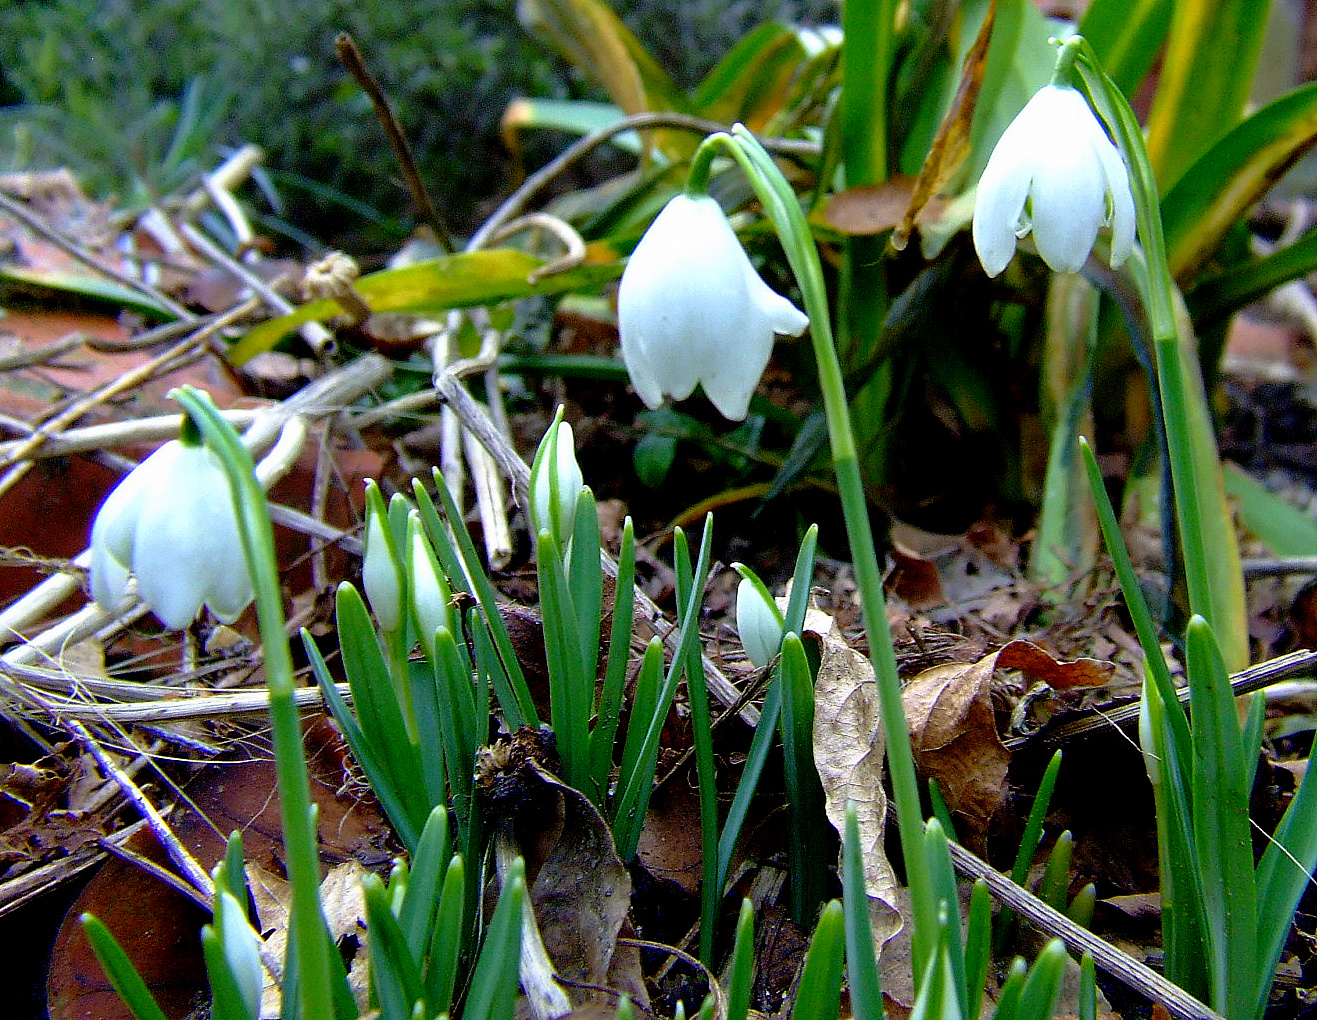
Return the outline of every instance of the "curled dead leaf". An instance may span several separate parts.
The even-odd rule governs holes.
[[[844,829],[846,803],[851,800],[856,804],[871,924],[879,945],[893,936],[903,925],[897,902],[897,881],[883,849],[887,804],[882,778],[885,752],[874,673],[870,662],[829,629],[806,630],[821,645],[821,660],[817,678],[813,740],[816,765],[825,796],[827,817],[840,834]]]
[[[935,780],[950,811],[964,822],[958,835],[968,847],[981,846],[989,821],[999,805],[1006,780],[1010,754],[998,735],[990,694],[997,653],[970,664],[948,663],[921,672],[903,691],[903,699],[917,766],[921,777]]]

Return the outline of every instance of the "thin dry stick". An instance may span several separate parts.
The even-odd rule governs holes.
[[[453,254],[456,249],[450,234],[436,209],[420,176],[407,139],[382,88],[366,66],[363,56],[349,33],[343,31],[335,39],[335,47],[341,62],[370,98],[376,113],[389,139],[419,214],[435,233],[437,243],[446,254]]]
[[[32,468],[34,461],[25,459],[51,435],[69,426],[94,406],[138,385],[159,371],[176,367],[180,361],[197,349],[197,340],[189,338],[135,369],[72,404],[62,412],[40,426],[2,463],[15,465],[0,479],[0,497],[8,492]]]
[[[530,470],[516,451],[497,429],[484,411],[465,389],[459,379],[447,373],[441,373],[435,380],[436,392],[440,400],[453,409],[465,428],[469,429],[497,462],[512,484],[518,503],[527,505]],[[635,602],[652,627],[657,631],[668,648],[675,651],[679,638],[678,629],[670,624],[663,613],[640,587],[634,589]],[[702,655],[707,685],[725,709],[740,704],[740,691],[707,656]],[[751,705],[745,704],[739,710],[740,717],[751,726],[758,725],[759,711]],[[601,564],[605,572],[615,580],[617,575],[617,562],[601,548]]]
[[[579,139],[542,168],[528,177],[479,229],[467,245],[467,250],[473,250],[483,246],[491,236],[524,211],[529,202],[539,191],[573,164],[620,133],[652,127],[670,127],[705,135],[730,129],[727,124],[679,113],[647,113],[632,115]],[[813,142],[762,138],[761,142],[769,151],[786,155],[816,156],[819,152],[819,145]]]
[[[72,404],[51,420],[43,423],[6,455],[0,464],[6,466],[27,458],[52,435],[66,428],[93,407],[126,390],[133,388],[206,342],[208,338],[231,323],[243,318],[257,305],[250,301],[237,306],[225,315],[211,321],[171,348]],[[0,481],[0,496],[12,486],[13,482]]]
[[[1219,1014],[1172,982],[1086,929],[1081,927],[958,844],[950,842],[949,847],[955,869],[966,877],[983,879],[991,892],[1005,905],[1049,935],[1059,938],[1073,951],[1091,953],[1097,966],[1184,1020],[1224,1020]]]
[[[106,777],[114,781],[144,819],[187,881],[209,901],[213,897],[214,887],[208,875],[173,833],[164,818],[127,773],[113,761],[82,723],[76,720],[69,720],[62,723],[84,749],[94,757]]]
[[[72,257],[110,279],[137,292],[184,321],[195,321],[197,316],[172,300],[155,288],[120,271],[99,258],[77,242],[51,227],[8,193],[0,189],[0,209],[15,218]]]

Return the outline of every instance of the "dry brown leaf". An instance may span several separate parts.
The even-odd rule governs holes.
[[[996,654],[996,668],[1021,670],[1030,681],[1041,681],[1057,691],[1105,686],[1115,674],[1115,663],[1089,658],[1081,658],[1070,661],[1060,661],[1032,642],[1018,639],[1010,642]]]
[[[871,923],[875,937],[881,945],[902,928],[902,917],[897,904],[898,883],[883,850],[887,803],[883,787],[884,745],[875,677],[871,663],[832,632],[806,631],[821,643],[821,660],[817,678],[813,739],[816,765],[825,795],[827,816],[839,833],[844,832],[846,803],[851,800],[856,805]]]
[[[915,184],[909,207],[893,233],[891,244],[898,250],[904,249],[921,211],[960,168],[968,156],[970,129],[983,79],[996,11],[996,2],[992,0],[977,37],[965,58],[961,79],[955,97],[938,130]]]
[[[907,685],[902,695],[920,777],[935,779],[949,809],[965,823],[960,834],[966,846],[981,848],[987,825],[998,806],[1004,789],[1010,754],[998,735],[990,694],[997,653],[970,664],[949,663],[926,670]]]
[[[608,825],[588,798],[537,767],[537,774],[557,801],[556,816],[545,832],[550,838],[537,841],[538,859],[533,859],[527,846],[527,875],[533,875],[528,891],[541,934],[557,973],[579,986],[604,987],[629,996],[636,1004],[649,1008],[637,949],[619,941],[631,902],[631,878],[616,852]],[[577,988],[569,989],[578,1005],[593,1001],[595,995]]]

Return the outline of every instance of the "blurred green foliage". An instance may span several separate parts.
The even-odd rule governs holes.
[[[339,31],[351,32],[394,105],[437,203],[459,231],[470,230],[490,200],[509,188],[513,171],[497,130],[505,106],[514,97],[603,98],[596,86],[568,67],[519,26],[514,0],[453,0],[441,4],[292,0],[165,0],[142,5],[124,0],[55,0],[0,5],[0,103],[0,169],[18,170],[70,165],[94,194],[114,194],[126,205],[139,205],[215,163],[219,150],[245,141],[263,146],[289,222],[328,241],[372,231],[377,244],[407,228],[409,199],[370,103],[337,62],[333,40]],[[696,81],[750,26],[771,18],[827,21],[836,16],[834,0],[770,0],[763,2],[635,0],[619,12],[681,83]],[[540,135],[525,155],[531,166],[556,152],[556,138]]]

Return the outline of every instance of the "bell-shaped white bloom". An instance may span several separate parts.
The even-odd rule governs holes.
[[[1041,89],[1008,126],[992,152],[977,189],[972,231],[976,250],[987,275],[996,276],[1008,265],[1015,251],[1017,240],[1032,233],[1038,252],[1050,268],[1058,272],[1078,272],[1086,261],[1101,227],[1111,227],[1111,265],[1115,269],[1129,257],[1135,237],[1135,213],[1126,164],[1081,94],[1072,87],[1052,84]]]
[[[557,542],[560,552],[564,555],[573,530],[578,499],[583,485],[583,476],[575,456],[574,435],[570,425],[556,419],[542,441],[533,464],[530,486],[530,508],[532,528],[535,536],[544,530],[550,531]]]
[[[799,336],[810,322],[805,314],[766,285],[753,268],[717,202],[712,197],[681,194],[671,200],[654,221],[633,252],[619,285],[618,314],[623,358],[636,391],[649,408],[657,408],[667,394],[678,400],[688,397],[698,383],[719,412],[731,420],[745,419],[749,400],[768,362],[776,334]]]
[[[167,627],[180,630],[190,624],[204,604],[223,622],[232,623],[255,596],[238,530],[230,486],[218,458],[205,446],[176,440],[164,444],[120,482],[103,503],[94,521],[91,540],[91,584],[94,600],[107,611],[120,610],[126,597],[129,573],[137,577],[138,594]]]
[[[250,1017],[259,1017],[264,980],[264,972],[259,955],[259,937],[249,923],[242,907],[230,892],[224,890],[215,900],[215,920],[223,951],[223,955]]]
[[[782,643],[784,623],[781,613],[775,603],[767,597],[762,587],[749,577],[743,577],[738,587],[736,602],[736,617],[737,631],[747,656],[756,668],[763,668],[777,656]]]

